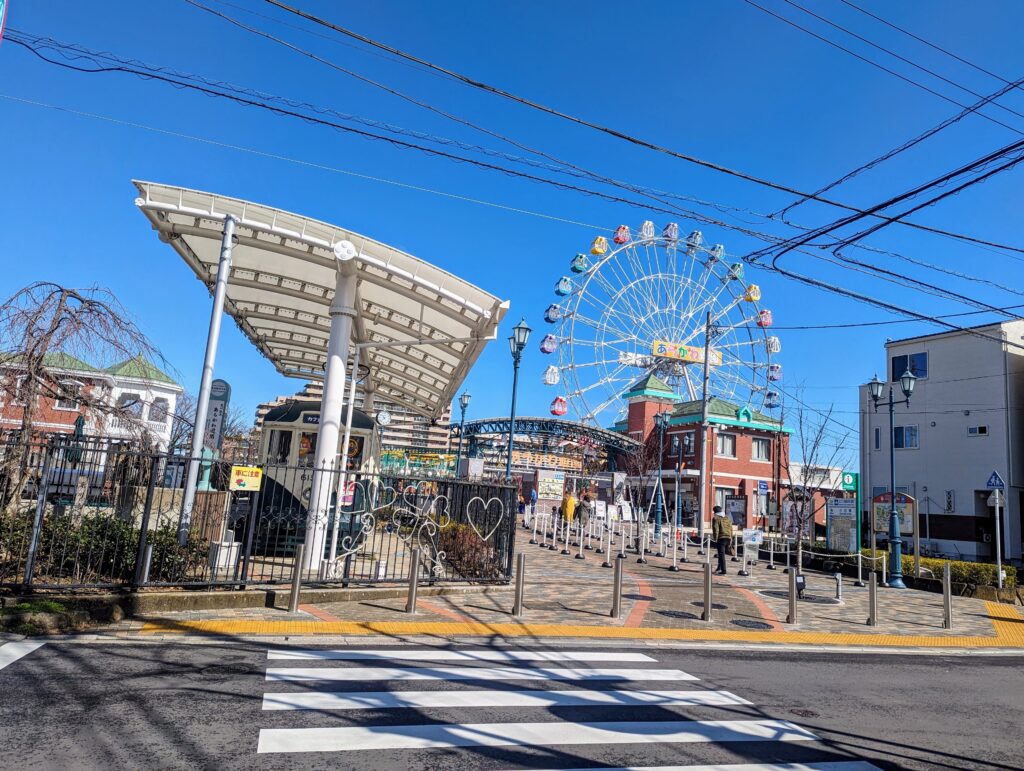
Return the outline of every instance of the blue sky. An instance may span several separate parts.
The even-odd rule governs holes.
[[[100,285],[113,289],[192,390],[197,388],[209,310],[208,296],[186,267],[157,240],[133,205],[133,176],[242,197],[333,222],[407,250],[512,301],[508,321],[468,378],[472,418],[507,413],[511,364],[504,338],[522,315],[540,333],[552,286],[573,254],[587,247],[598,225],[607,228],[669,217],[445,161],[120,74],[88,75],[57,69],[9,42],[0,44],[0,110],[4,155],[0,204],[0,294],[42,278],[73,286]],[[741,1],[620,3],[345,3],[297,0],[295,4],[373,37],[524,96],[690,154],[800,188],[813,189],[957,112],[958,108],[805,35]],[[454,139],[517,151],[236,28],[179,0],[104,3],[10,0],[9,27]],[[775,212],[792,198],[558,121],[368,51],[255,0],[210,4],[346,67],[575,163],[622,179],[757,212]],[[856,385],[884,368],[881,343],[933,329],[914,323],[846,330],[780,330],[787,385],[818,409],[834,403],[838,420],[856,426]],[[1024,53],[1019,45],[1024,5],[1013,3],[906,2],[897,5],[862,0],[874,12],[1012,80],[1024,74]],[[934,138],[831,193],[857,206],[873,203],[1022,136],[972,115]],[[915,216],[919,222],[1019,245],[1020,172],[1013,170]],[[875,246],[988,279],[1020,284],[1021,264],[1007,255],[892,226],[868,239]],[[752,270],[780,327],[888,319],[885,312]],[[814,10],[985,95],[1002,85],[865,17],[836,0],[814,3]],[[231,326],[226,324],[216,374],[232,382],[234,401],[246,408],[302,385],[280,377]],[[796,256],[787,265],[925,313],[955,313],[970,308]],[[821,24],[780,0],[758,2],[963,102],[972,98]],[[873,261],[1001,306],[1023,301],[1019,295],[912,267],[883,254]],[[534,337],[524,360],[519,412],[545,415],[553,393],[539,382],[545,362]],[[741,255],[761,245],[736,231],[702,225],[705,238]],[[552,220],[353,176],[365,175],[549,215]],[[818,204],[792,213],[801,224],[826,224],[841,213]],[[992,108],[989,114],[1024,130],[1024,118]],[[741,213],[736,216],[770,232],[792,232]],[[232,145],[306,162],[290,162],[223,146]],[[1000,102],[1024,113],[1020,92]],[[122,123],[76,115],[68,110],[106,116]],[[62,112],[17,100],[60,106]],[[695,224],[679,216],[681,230]]]

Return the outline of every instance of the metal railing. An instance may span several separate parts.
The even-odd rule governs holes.
[[[265,464],[259,489],[230,490],[230,463],[203,460],[186,538],[179,537],[187,456],[143,451],[93,438],[56,436],[47,445],[0,445],[0,585],[44,588],[274,584],[291,582],[298,546],[307,542],[308,510],[314,468]],[[304,580],[327,583],[374,583],[407,581],[412,549],[420,548],[423,580],[506,582],[511,579],[515,531],[515,488],[502,483],[323,470],[321,480],[330,493],[327,508],[311,521],[323,530],[323,553],[308,559]]]

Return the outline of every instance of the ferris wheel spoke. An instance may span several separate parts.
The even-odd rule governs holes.
[[[685,368],[683,372],[688,394],[690,401],[696,401],[698,398],[698,392],[692,381],[689,368]]]

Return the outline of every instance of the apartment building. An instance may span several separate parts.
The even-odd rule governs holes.
[[[1024,321],[1009,321],[958,331],[886,342],[884,370],[877,373],[892,386],[896,399],[903,398],[898,379],[908,369],[918,378],[909,405],[896,406],[894,426],[896,489],[917,499],[922,551],[972,560],[994,561],[996,534],[995,509],[988,505],[990,493],[985,484],[995,470],[1006,482],[1006,505],[1002,508],[1000,525],[1003,560],[1021,562],[1024,502]],[[866,385],[860,388],[860,451],[863,491],[868,500],[890,488],[889,418],[886,406],[876,410]]]

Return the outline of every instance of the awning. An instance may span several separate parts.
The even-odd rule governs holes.
[[[169,243],[212,293],[215,282],[225,215],[238,218],[225,309],[256,347],[282,375],[310,380],[323,379],[330,324],[329,310],[336,284],[335,245],[346,240],[355,246],[358,283],[352,344],[364,344],[359,361],[370,368],[362,390],[372,390],[376,398],[400,404],[433,419],[441,416],[507,311],[508,303],[433,265],[348,229],[244,200],[157,183],[134,181],[141,196],[135,202],[165,242]],[[372,345],[407,341],[428,341],[416,346]]]

